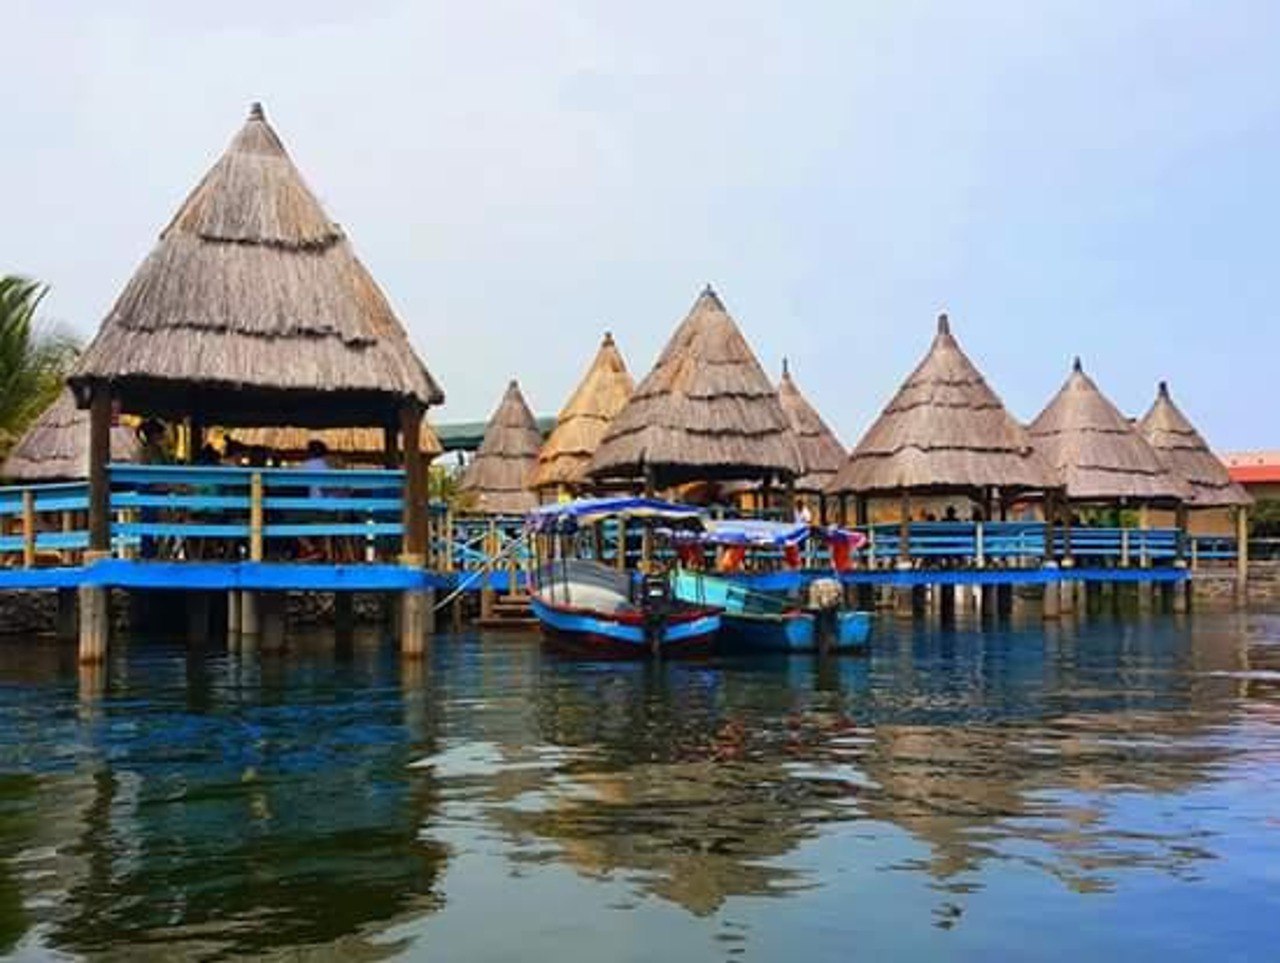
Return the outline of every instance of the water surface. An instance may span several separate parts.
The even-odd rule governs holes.
[[[526,635],[440,638],[426,663],[402,666],[391,645],[370,635],[344,650],[323,637],[299,638],[286,656],[269,657],[161,642],[118,643],[104,671],[78,671],[72,648],[30,639],[0,642],[0,952],[22,957],[171,958],[766,960],[1274,960],[1280,935],[1280,616],[1200,615],[979,632],[880,627],[872,657],[818,663],[806,658],[656,665],[592,665],[551,658]]]

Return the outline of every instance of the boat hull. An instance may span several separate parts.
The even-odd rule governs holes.
[[[817,617],[810,611],[794,611],[776,615],[738,614],[726,612],[722,615],[721,640],[726,651],[747,652],[817,652],[819,648]],[[866,646],[870,635],[871,623],[870,613],[855,611],[837,611],[835,615],[834,637],[829,651],[836,652],[858,651]]]
[[[646,636],[643,616],[640,612],[607,613],[551,602],[536,595],[531,598],[531,607],[546,640],[557,647],[577,655],[595,658],[649,658],[654,654]],[[664,635],[658,646],[658,654],[665,658],[689,657],[708,654],[721,627],[721,615],[716,609],[694,608],[670,613]]]

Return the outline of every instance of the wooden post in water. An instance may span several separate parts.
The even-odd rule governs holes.
[[[417,402],[411,401],[402,405],[399,414],[405,473],[402,519],[403,528],[400,564],[419,573],[424,571],[426,548],[426,482],[424,461],[420,456],[419,444],[423,411]],[[404,591],[401,599],[400,647],[403,657],[418,658],[424,654],[430,616],[428,596],[424,588],[415,587]]]
[[[480,617],[483,622],[493,619],[496,599],[496,592],[491,583],[493,572],[491,562],[496,556],[498,552],[497,546],[498,542],[496,520],[490,516],[483,543],[485,560],[480,592]]]
[[[351,645],[354,637],[354,594],[347,591],[334,592],[334,623],[335,639],[338,646],[346,647]]]
[[[910,551],[910,494],[904,489],[900,497],[899,537],[896,566],[898,571],[904,573],[911,570]],[[916,594],[912,586],[896,586],[894,597],[895,614],[902,618],[913,618],[916,601]]]
[[[89,538],[85,561],[88,566],[110,555],[110,506],[108,466],[110,454],[110,439],[112,399],[105,385],[95,385],[90,396],[88,471],[89,479]],[[80,616],[79,661],[83,664],[99,663],[105,659],[110,630],[109,591],[102,586],[82,585],[78,588]]]
[[[1248,508],[1241,506],[1236,509],[1236,538],[1237,542],[1235,592],[1236,603],[1240,606],[1246,605],[1248,600],[1249,548],[1248,539],[1249,532],[1248,515]]]
[[[59,588],[56,593],[55,635],[61,641],[70,641],[76,637],[77,623],[77,594],[75,589],[67,588]]]

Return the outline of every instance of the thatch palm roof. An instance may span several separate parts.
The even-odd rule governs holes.
[[[310,429],[293,426],[275,426],[235,430],[230,437],[244,446],[258,446],[290,458],[304,457],[308,444],[314,439],[324,443],[329,452],[343,461],[355,464],[382,464],[386,452],[382,428],[346,428]],[[443,447],[432,426],[423,420],[419,434],[419,453],[432,459],[443,452]]]
[[[777,389],[780,402],[790,421],[796,440],[802,467],[802,476],[795,481],[795,488],[800,491],[822,492],[837,473],[847,457],[847,452],[832,430],[800,391],[791,377],[788,364],[784,358],[782,375]]]
[[[628,401],[634,389],[634,382],[611,335],[607,332],[593,362],[559,414],[556,426],[540,450],[537,467],[530,480],[530,487],[536,490],[561,486],[572,489],[587,482],[586,470],[610,423]]]
[[[106,382],[125,410],[171,418],[194,413],[216,424],[338,426],[386,423],[401,403],[439,404],[444,395],[414,352],[388,301],[354,253],[342,229],[325,214],[257,104],[225,153],[190,194],[115,303],[70,380],[82,404],[91,385]]]
[[[57,398],[29,427],[11,451],[0,470],[0,477],[14,481],[31,482],[84,479],[88,476],[89,426],[89,413],[76,407],[75,400],[70,391],[63,391]],[[133,431],[128,426],[114,426],[110,434],[110,459],[115,462],[137,461],[140,446]]]
[[[1159,457],[1130,421],[1104,396],[1076,359],[1072,370],[1061,389],[1028,428],[1036,447],[1059,473],[1069,498],[1075,501],[1181,501],[1188,495],[1186,486],[1174,478]]]
[[[669,341],[654,366],[610,426],[587,471],[594,480],[651,478],[659,488],[691,481],[798,477],[802,470],[792,429],[774,388],[739,329],[717,295],[708,286]]]
[[[929,351],[856,446],[828,489],[830,493],[884,494],[908,491],[984,491],[991,488],[1041,491],[1060,487],[1055,473],[1042,456],[1036,453],[1026,429],[1010,416],[999,399],[953,337],[946,314],[939,316],[937,333]]]
[[[512,380],[487,426],[484,440],[464,474],[458,490],[475,498],[475,509],[490,514],[523,514],[536,506],[537,498],[528,487],[529,478],[536,465],[542,438],[535,420],[516,382]]]
[[[1241,486],[1231,480],[1226,467],[1212,451],[1204,439],[1172,400],[1166,382],[1160,382],[1155,402],[1138,424],[1138,430],[1157,453],[1175,478],[1186,483],[1189,490],[1188,506],[1193,508],[1210,507],[1238,507],[1252,504],[1253,499]]]

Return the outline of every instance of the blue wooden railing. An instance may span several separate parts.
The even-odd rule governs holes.
[[[112,548],[119,556],[141,552],[174,559],[198,557],[213,549],[223,558],[286,558],[302,540],[345,540],[349,553],[364,559],[392,559],[399,550],[404,473],[390,470],[331,470],[115,465],[109,468]],[[27,563],[57,552],[69,563],[87,546],[88,484],[76,483],[0,487],[0,564]],[[1041,522],[910,522],[905,555],[913,566],[1037,564],[1045,559],[1046,526]],[[1180,556],[1191,562],[1232,561],[1236,556],[1235,538],[1220,536],[1188,536],[1175,529],[1076,528],[1053,531],[1050,557],[1075,559],[1081,565],[1168,565]],[[498,565],[526,565],[531,554],[522,519],[455,515],[434,504],[429,510],[429,566],[439,571],[474,571]],[[901,527],[895,523],[864,527],[869,543],[857,556],[865,564],[886,568],[901,559]],[[828,550],[816,541],[802,551],[804,566],[819,569],[831,565]],[[607,525],[601,540],[601,560],[616,561],[617,529]],[[628,533],[627,561],[639,558],[641,540],[638,531]],[[590,554],[593,542],[586,538],[581,545]]]

